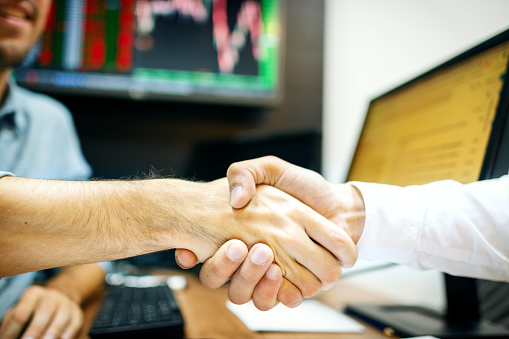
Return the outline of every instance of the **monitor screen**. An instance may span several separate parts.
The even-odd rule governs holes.
[[[465,183],[479,181],[497,110],[504,79],[509,59],[509,40],[503,43],[425,75],[373,100],[370,105],[361,135],[348,177],[348,181],[363,181],[390,184],[402,186],[428,183],[433,181],[450,179]]]
[[[14,70],[14,75],[20,84],[34,90],[45,92],[113,96],[144,100],[185,100],[209,102],[251,104],[270,104],[278,101],[280,94],[280,79],[281,25],[280,0],[55,0],[52,5],[45,33],[20,66]]]

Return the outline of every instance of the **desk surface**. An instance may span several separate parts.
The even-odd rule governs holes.
[[[266,339],[317,338],[360,339],[368,338],[372,339],[381,338],[387,338],[381,332],[366,325],[363,334],[333,333],[302,333],[252,332],[232,313],[226,308],[227,290],[226,286],[216,290],[212,290],[202,286],[197,277],[191,274],[178,272],[187,278],[188,286],[183,290],[174,292],[180,306],[185,322],[185,338],[262,338]],[[332,307],[338,309],[346,303],[362,302],[383,303],[388,301],[348,283],[348,279],[340,280],[328,291],[319,293],[315,298]],[[86,322],[89,327],[100,305],[100,301],[90,304],[86,312]],[[83,338],[88,337],[84,334]]]

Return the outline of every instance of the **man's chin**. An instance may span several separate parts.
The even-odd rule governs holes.
[[[17,66],[21,64],[28,53],[30,49],[28,48],[15,48],[7,46],[3,46],[0,40],[0,72]]]

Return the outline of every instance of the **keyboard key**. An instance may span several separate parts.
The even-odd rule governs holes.
[[[110,286],[102,306],[94,321],[93,325],[89,333],[91,339],[140,337],[146,334],[149,338],[167,338],[170,334],[172,338],[179,338],[183,337],[183,330],[184,322],[181,313],[171,290],[166,286],[159,286],[142,288],[119,286]]]

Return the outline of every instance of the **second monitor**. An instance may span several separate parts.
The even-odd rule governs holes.
[[[509,128],[504,127],[509,116],[509,86],[506,80],[509,58],[509,31],[506,31],[426,73],[371,101],[347,181],[363,181],[403,186],[421,184],[448,179],[466,183],[507,174],[509,162],[509,147],[503,148],[502,137],[508,138]],[[423,308],[406,306],[350,305],[347,311],[394,334],[402,336],[432,335],[442,338],[509,338],[509,330],[499,325],[482,320],[477,295],[477,280],[446,275],[447,310],[444,315]]]

